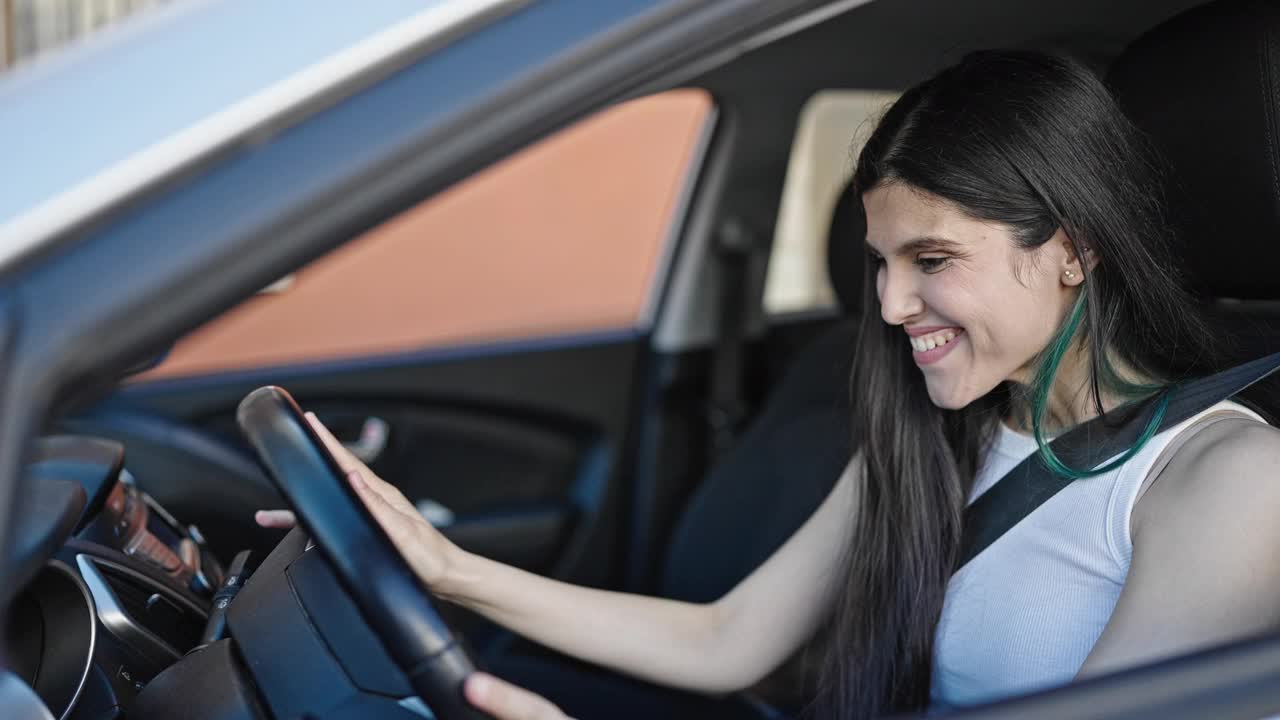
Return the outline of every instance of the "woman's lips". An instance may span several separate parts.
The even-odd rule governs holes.
[[[949,341],[943,345],[928,350],[922,351],[913,350],[913,358],[918,365],[926,365],[936,363],[948,354],[961,340],[964,333],[963,329],[957,328],[951,331],[954,332],[954,337]]]

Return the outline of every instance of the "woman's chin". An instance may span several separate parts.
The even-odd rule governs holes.
[[[951,410],[959,410],[976,400],[978,396],[952,384],[926,380],[926,386],[931,402],[939,408]]]

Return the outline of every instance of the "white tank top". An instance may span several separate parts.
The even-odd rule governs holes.
[[[1164,449],[1187,427],[1209,413],[1229,409],[1263,419],[1237,403],[1224,401],[1153,437],[1132,459],[1107,474],[1074,481],[1039,507],[955,573],[949,584],[935,639],[930,708],[941,709],[974,704],[1070,682],[1078,672],[1112,614],[1128,573],[1131,556],[1130,515],[1141,485]],[[974,483],[970,503],[1037,448],[1034,439],[1001,425]]]

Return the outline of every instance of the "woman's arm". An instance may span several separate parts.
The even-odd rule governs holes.
[[[853,482],[847,470],[817,512],[768,560],[720,600],[706,605],[585,588],[551,580],[473,555],[461,554],[455,572],[440,590],[449,598],[528,638],[578,658],[665,685],[706,692],[728,692],[751,686],[794,652],[811,635],[830,603],[831,589],[851,515]]]
[[[1252,420],[1223,420],[1198,433],[1179,450],[1135,506],[1130,522],[1134,548],[1129,573],[1110,621],[1079,672],[1081,676],[1111,671],[1280,628],[1280,534],[1275,515],[1280,506],[1280,430]]]
[[[828,608],[854,509],[855,463],[851,463],[816,513],[758,569],[720,600],[710,604],[697,604],[586,588],[548,579],[462,551],[428,525],[399,491],[369,471],[317,422],[312,422],[344,469],[354,474],[353,487],[418,574],[437,595],[475,611],[521,635],[572,656],[661,684],[704,692],[727,692],[750,686],[795,651],[811,634]]]

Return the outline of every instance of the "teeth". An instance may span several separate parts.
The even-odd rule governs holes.
[[[956,334],[953,330],[947,330],[929,336],[911,337],[909,339],[914,350],[918,352],[923,352],[943,346],[955,338]]]

